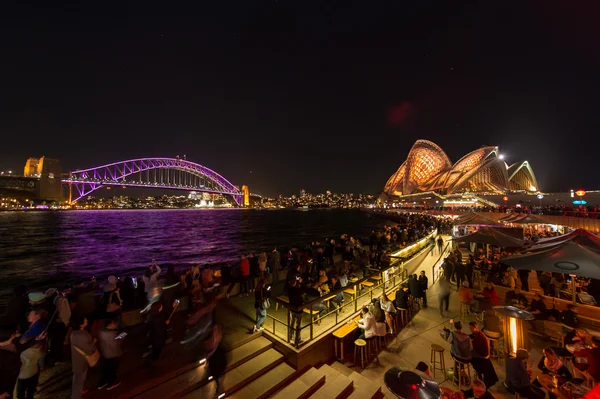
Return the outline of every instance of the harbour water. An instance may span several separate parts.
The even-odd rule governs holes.
[[[343,232],[356,237],[365,237],[373,229],[388,223],[359,210],[328,209],[300,210],[292,209],[262,210],[223,209],[219,210],[114,210],[47,212],[12,212],[0,213],[0,303],[15,284],[25,284],[32,288],[46,288],[51,286],[77,283],[95,277],[100,280],[112,275],[121,276],[139,276],[154,258],[162,268],[171,265],[182,268],[197,264],[214,264],[239,260],[239,255],[251,252],[270,251],[275,245],[279,248],[305,245],[314,240],[323,242],[326,237],[339,237]]]

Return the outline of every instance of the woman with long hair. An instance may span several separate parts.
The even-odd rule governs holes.
[[[390,334],[394,334],[393,327],[393,314],[397,313],[392,301],[388,297],[384,291],[380,298],[380,305],[381,309],[385,312],[385,318],[388,325]]]

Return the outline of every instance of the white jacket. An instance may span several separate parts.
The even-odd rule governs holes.
[[[376,321],[374,315],[368,311],[357,323],[360,328],[365,330],[364,334],[366,338],[370,338],[377,335],[376,326]]]

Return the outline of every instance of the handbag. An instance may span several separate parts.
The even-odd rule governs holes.
[[[81,354],[85,359],[87,363],[90,367],[94,367],[99,361],[100,357],[100,353],[96,347],[94,347],[93,351],[89,354],[88,354],[75,345],[73,345],[73,346],[77,352]]]

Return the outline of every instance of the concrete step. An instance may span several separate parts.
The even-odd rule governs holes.
[[[330,363],[330,367],[337,371],[346,376],[350,376],[352,374],[353,370],[338,361],[336,361],[331,364]]]
[[[162,398],[179,397],[210,382],[209,381],[207,362],[203,362],[196,367],[186,371],[179,375],[138,395],[138,397],[145,397],[149,398],[153,397]],[[272,342],[265,338],[260,336],[226,353],[227,365],[226,371],[234,369],[246,361],[259,355],[272,348]]]
[[[353,387],[353,381],[349,378],[343,375],[326,364],[325,364],[318,369],[325,374],[325,384],[312,395],[308,398],[315,399],[343,399],[352,393]]]
[[[268,398],[271,399],[303,399],[307,398],[323,385],[325,382],[325,373],[312,367],[288,385],[273,395]]]
[[[296,374],[294,369],[285,363],[280,363],[275,367],[241,388],[232,394],[228,396],[228,398],[235,399],[262,399],[266,398],[281,387],[289,383]]]
[[[373,399],[377,397],[381,394],[381,387],[375,384],[365,377],[360,374],[353,371],[349,377],[353,382],[354,391],[348,397],[348,399]]]
[[[223,385],[226,395],[230,395],[237,390],[241,388],[245,385],[251,383],[260,376],[282,363],[284,359],[283,355],[274,349],[271,348],[234,368],[225,373],[223,380]],[[193,391],[186,389],[185,391],[189,393],[182,397],[189,399],[203,399],[207,398],[206,394],[209,389],[208,385],[212,385],[212,383],[195,386]],[[156,398],[161,396],[152,396]]]

